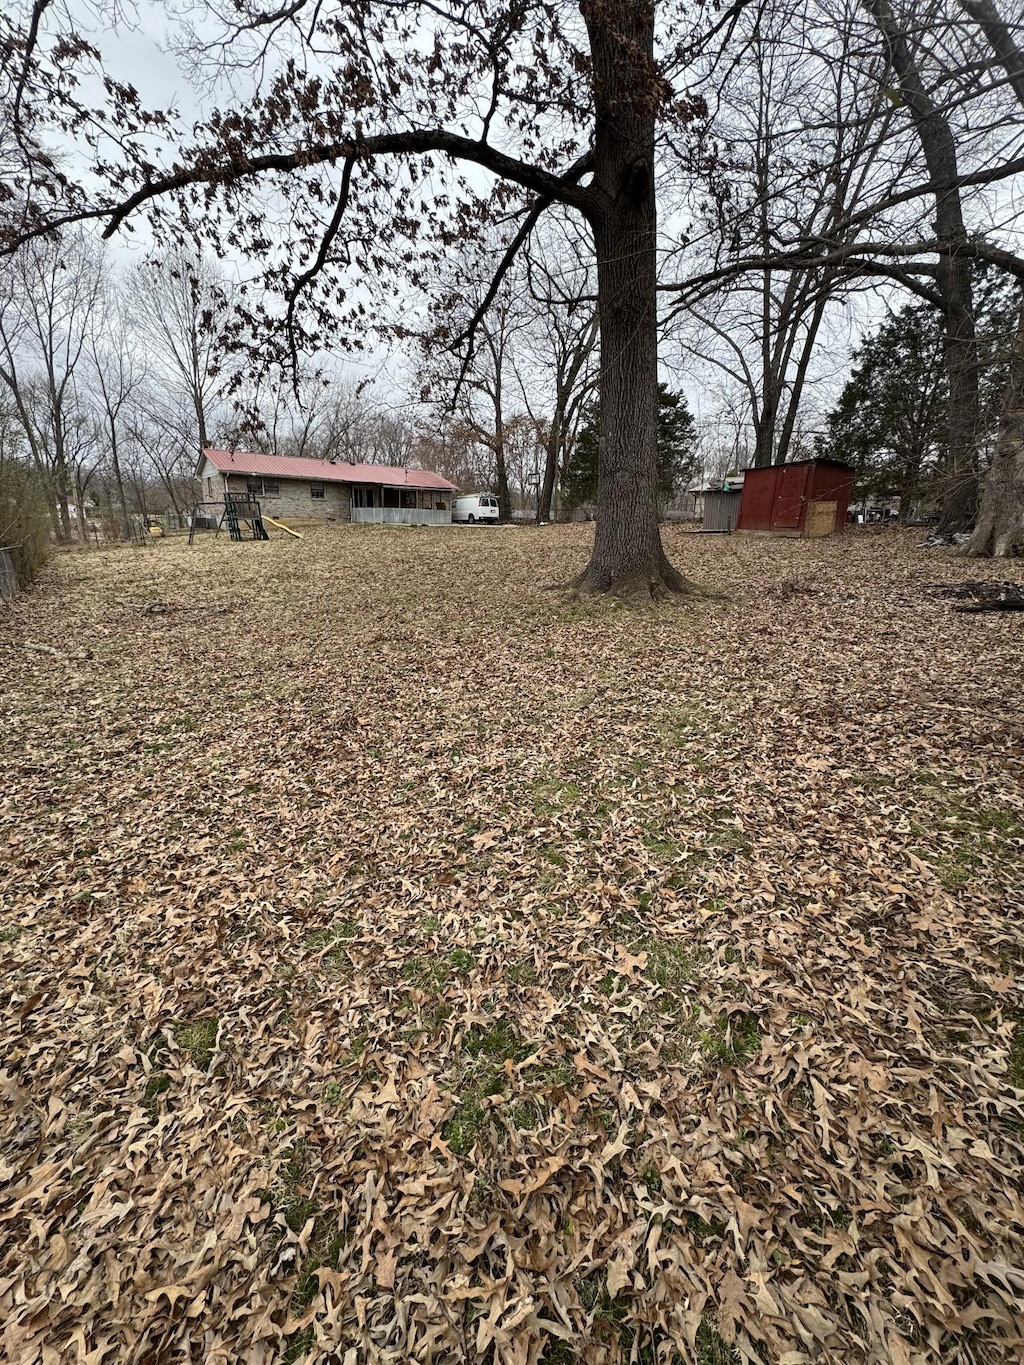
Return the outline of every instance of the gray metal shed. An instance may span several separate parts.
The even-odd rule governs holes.
[[[739,516],[739,512],[742,495],[740,491],[725,491],[718,489],[709,489],[704,492],[703,501],[703,527],[704,531],[730,532],[734,529]]]

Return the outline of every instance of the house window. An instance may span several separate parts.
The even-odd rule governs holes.
[[[310,495],[313,500],[325,500],[325,485],[323,481],[317,480],[310,480]]]
[[[415,490],[401,490],[401,508],[415,508],[417,504],[417,496]]]
[[[212,500],[213,492],[212,477],[207,476],[206,483],[207,498]]]
[[[279,496],[280,490],[279,480],[275,478],[261,478],[254,476],[250,476],[246,483],[247,496],[251,499],[258,499],[262,497],[274,498]]]

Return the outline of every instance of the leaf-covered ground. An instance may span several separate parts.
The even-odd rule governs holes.
[[[1024,1352],[1024,1016],[1022,618],[957,614],[924,587],[1004,570],[950,559],[897,532],[808,542],[666,535],[675,563],[729,598],[635,612],[608,603],[572,604],[540,587],[581,567],[589,528],[487,531],[353,527],[264,543],[173,543],[61,556],[41,583],[0,615],[0,959],[4,979],[0,1138],[0,1356],[13,1362],[548,1362],[1012,1362]]]

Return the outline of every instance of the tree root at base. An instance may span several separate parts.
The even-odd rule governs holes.
[[[608,596],[627,603],[641,603],[700,598],[711,595],[696,584],[686,579],[673,569],[656,574],[628,574],[615,577],[596,573],[589,567],[567,583],[558,585],[558,589],[571,597],[585,597]]]

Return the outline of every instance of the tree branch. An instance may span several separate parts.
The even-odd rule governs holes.
[[[80,210],[16,232],[0,248],[0,255],[9,254],[26,242],[75,223],[108,219],[102,235],[105,240],[114,235],[130,215],[154,199],[194,186],[234,185],[245,179],[272,172],[290,173],[343,160],[370,161],[383,156],[443,153],[453,159],[473,163],[552,202],[560,202],[586,215],[594,212],[596,201],[589,188],[581,188],[577,182],[592,169],[592,155],[588,151],[559,176],[506,154],[485,143],[443,130],[409,130],[312,146],[289,153],[271,153],[204,167],[180,168],[142,186],[119,204]]]
[[[550,206],[551,200],[542,198],[534,203],[499,263],[481,303],[476,307],[469,322],[462,332],[451,344],[449,349],[454,350],[465,343],[467,348],[455,385],[453,397],[457,397],[464,381],[474,354],[474,342],[476,331],[497,294],[503,279],[513,264],[519,251],[531,234],[543,212]]]
[[[744,257],[727,266],[700,274],[686,281],[658,284],[659,291],[686,295],[696,293],[709,286],[733,280],[747,273],[771,269],[788,270],[813,270],[836,265],[890,276],[896,267],[886,266],[871,257],[906,258],[909,262],[900,268],[901,282],[910,284],[903,276],[911,274],[936,275],[936,266],[912,258],[947,251],[949,245],[935,238],[905,245],[864,241],[833,245],[823,240],[817,244],[825,250],[814,251],[809,246],[771,256]],[[986,243],[969,239],[956,247],[960,254],[991,263],[1024,281],[1024,258]]]
[[[293,374],[293,385],[298,397],[298,355],[294,327],[295,306],[299,296],[305,288],[320,272],[326,263],[331,246],[336,238],[349,200],[354,159],[350,157],[345,162],[337,203],[329,225],[321,241],[317,256],[312,265],[298,276],[287,293],[286,329]]]

